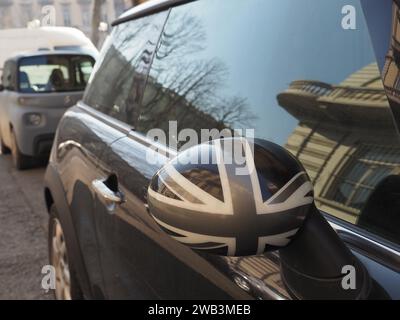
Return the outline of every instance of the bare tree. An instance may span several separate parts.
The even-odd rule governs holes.
[[[249,111],[247,99],[238,96],[235,96],[224,99],[215,106],[208,111],[212,114],[219,124],[220,129],[227,127],[234,127],[238,125],[243,126],[247,126],[251,125],[252,121],[256,120],[256,117]]]
[[[255,118],[249,108],[247,99],[238,96],[226,97],[220,92],[229,75],[229,71],[223,61],[216,58],[205,58],[200,56],[196,59],[187,58],[205,50],[206,34],[202,21],[189,14],[183,14],[178,18],[172,19],[167,29],[163,31],[159,46],[152,67],[152,71],[147,85],[148,93],[144,100],[140,113],[143,117],[135,119],[147,128],[162,126],[171,114],[175,114],[178,122],[189,127],[214,127],[220,130],[237,126],[248,126]]]

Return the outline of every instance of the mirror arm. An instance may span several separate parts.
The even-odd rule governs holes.
[[[290,245],[284,248],[279,251],[282,265],[281,272],[282,278],[288,290],[295,298],[304,299],[367,299],[371,291],[372,282],[367,271],[363,265],[352,253],[315,206],[314,204],[302,227]],[[349,265],[354,271],[355,289],[346,287],[350,282],[349,278],[342,268]],[[346,290],[343,283],[345,283]]]

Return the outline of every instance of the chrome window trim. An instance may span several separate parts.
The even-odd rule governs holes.
[[[177,152],[174,150],[163,145],[156,143],[142,134],[137,132],[133,127],[100,111],[97,110],[81,101],[79,101],[76,106],[79,108],[84,110],[92,116],[101,121],[102,121],[113,128],[120,131],[124,134],[126,134],[126,137],[131,138],[140,143],[148,147],[151,145],[160,153],[167,156],[169,158],[176,156]]]
[[[127,134],[132,130],[132,127],[123,122],[103,113],[86,104],[85,104],[82,100],[77,103],[77,107],[84,110],[91,115],[97,119],[102,121],[109,125],[113,128],[121,131],[122,133]]]
[[[384,244],[384,239],[381,241],[373,239],[367,235],[368,231],[361,230],[366,233],[365,235],[357,230],[352,230],[351,226],[345,226],[345,222],[340,220],[337,218],[325,213],[322,213],[328,222],[346,244],[352,249],[358,251],[362,251],[362,254],[379,263],[397,272],[400,272],[400,250],[396,248],[394,243],[393,246]]]
[[[394,255],[400,258],[400,252],[397,251],[380,243],[362,235],[360,235],[360,234],[345,228],[333,222],[328,221],[333,228],[338,232],[343,232],[351,234],[363,239],[364,240],[384,250],[389,252]]]
[[[110,25],[114,26],[142,17],[153,14],[181,5],[192,2],[197,0],[159,0],[153,1],[145,2],[129,10],[123,14],[118,18]]]

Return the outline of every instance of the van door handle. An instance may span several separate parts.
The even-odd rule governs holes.
[[[101,197],[102,199],[111,204],[121,204],[125,202],[125,198],[122,192],[118,191],[116,192],[110,189],[105,183],[105,181],[99,179],[97,180],[92,181],[92,185],[93,189],[97,195]]]

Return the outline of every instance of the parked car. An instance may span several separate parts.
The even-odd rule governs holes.
[[[132,9],[115,21],[111,36],[103,47],[82,100],[66,112],[60,121],[45,177],[45,199],[49,215],[49,258],[57,273],[56,299],[400,299],[400,208],[398,194],[400,190],[400,141],[392,110],[399,107],[389,101],[382,82],[381,73],[397,77],[394,46],[384,42],[392,37],[371,38],[367,27],[397,31],[398,17],[385,2],[348,0],[344,1],[294,0],[223,0],[175,1],[150,1]],[[236,161],[234,149],[245,158],[242,162]],[[350,20],[357,17],[355,30]],[[398,11],[397,1],[392,10]]]
[[[20,54],[5,61],[4,71],[0,88],[0,136],[1,150],[3,154],[11,152],[14,164],[17,169],[23,169],[30,166],[32,159],[45,156],[49,154],[58,123],[65,110],[81,99],[95,61],[95,57],[87,53],[76,51],[53,51],[45,53],[39,52]]]

